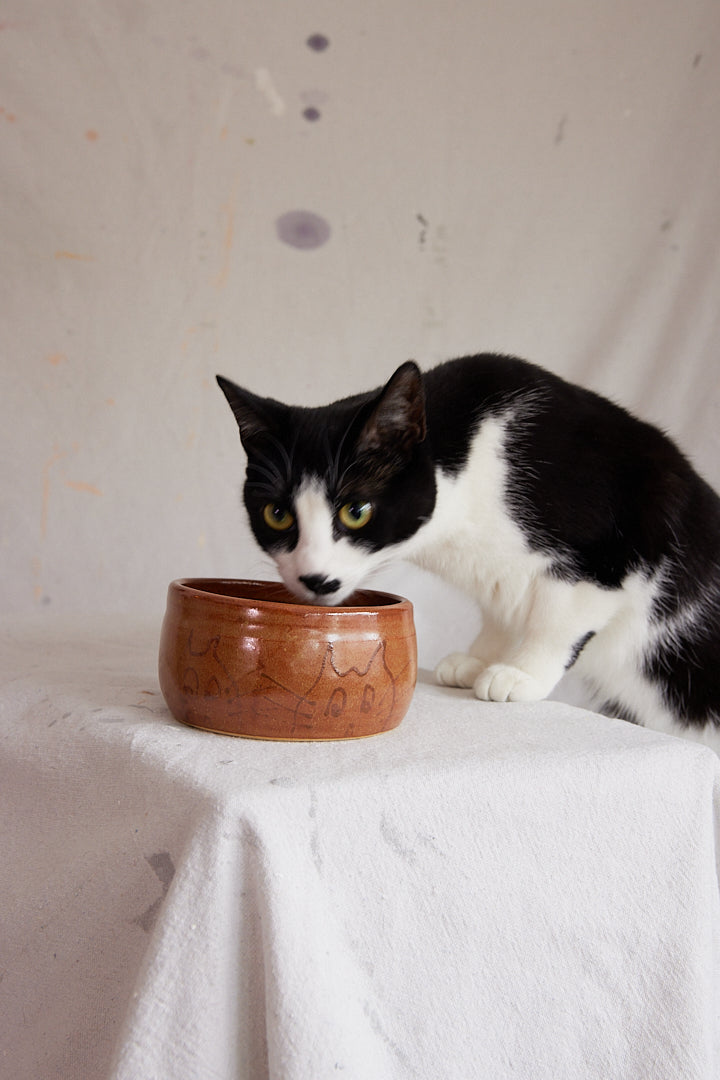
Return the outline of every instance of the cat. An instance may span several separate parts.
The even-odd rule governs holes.
[[[244,499],[255,540],[274,560],[286,587],[304,603],[341,605],[368,574],[396,557],[408,558],[471,594],[482,610],[481,630],[466,653],[453,653],[439,663],[434,674],[440,684],[469,688],[482,700],[529,702],[547,697],[572,665],[591,686],[598,711],[661,730],[720,744],[720,500],[667,435],[611,401],[522,359],[487,353],[451,360],[423,373],[412,360],[401,365],[382,389],[352,396],[323,407],[296,407],[258,396],[220,376],[216,377],[236,418],[247,459]]]

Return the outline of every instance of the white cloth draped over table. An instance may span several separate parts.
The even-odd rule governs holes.
[[[720,921],[715,849],[720,763],[710,750],[558,704],[489,706],[421,679],[409,713],[397,731],[359,742],[296,745],[231,739],[186,729],[170,718],[155,681],[157,627],[126,622],[107,628],[88,620],[51,631],[32,621],[3,633],[0,671],[2,858],[0,885],[0,1073],[16,1080],[55,1076],[117,1080],[316,1080],[337,1075],[358,1080],[521,1077],[530,1080],[708,1080],[719,1075]]]
[[[519,354],[609,396],[667,430],[720,491],[720,137],[720,5],[717,0],[478,3],[288,3],[283,0],[102,0],[5,0],[0,17],[0,403],[0,552],[0,1080],[719,1080],[720,914],[715,850],[719,761],[709,750],[556,703],[495,706],[422,680],[400,729],[358,744],[258,744],[184,729],[170,718],[158,690],[155,661],[167,581],[188,575],[264,577],[269,571],[239,508],[244,457],[214,373],[283,400],[314,406],[382,384],[401,361],[433,362],[485,349]],[[468,645],[479,623],[468,598],[414,569],[397,566],[372,584],[412,599],[423,665]],[[155,623],[95,619],[104,610],[155,616]]]

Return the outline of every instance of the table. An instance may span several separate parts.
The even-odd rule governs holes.
[[[321,1080],[333,1077],[357,1080],[581,1080],[706,1080],[719,1075],[720,917],[716,855],[720,762],[710,750],[561,704],[493,705],[438,686],[422,671],[411,710],[398,730],[366,740],[332,744],[263,743],[212,735],[175,724],[163,703],[155,674],[158,623],[107,618],[80,621],[28,620],[0,634],[0,807],[3,839],[0,885],[0,1074],[12,1080],[65,1077],[75,1080]]]

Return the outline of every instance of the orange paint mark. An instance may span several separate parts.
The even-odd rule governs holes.
[[[114,406],[116,403],[115,399],[111,397],[105,399],[105,404],[108,406]]]
[[[67,355],[62,352],[58,352],[52,354],[47,357],[47,361],[54,366],[58,366],[63,363],[67,362]]]
[[[94,485],[84,482],[65,480],[65,485],[73,490],[92,494],[98,496],[102,496],[103,492]]]
[[[224,125],[221,129],[220,133],[220,137],[221,141],[226,141],[228,134],[228,126]]]
[[[5,118],[8,123],[13,124],[16,122],[17,118],[15,114],[11,113],[6,113]]]
[[[184,339],[181,344],[181,350],[185,355],[189,348],[191,340],[198,332],[198,326],[192,326],[186,330]]]
[[[92,129],[88,129],[85,133],[85,138],[90,142],[95,142],[99,139],[99,134],[96,130]]]
[[[35,601],[39,603],[44,592],[41,582],[42,565],[41,561],[38,557],[34,557],[31,562],[31,568],[33,577],[35,581],[33,592]]]
[[[56,449],[53,455],[45,462],[42,472],[42,497],[41,520],[41,537],[45,538],[47,534],[48,513],[50,494],[50,471],[53,465],[64,456],[62,452]]]
[[[223,244],[223,258],[221,268],[214,282],[216,289],[222,290],[226,287],[229,275],[232,250],[234,241],[235,223],[235,207],[237,195],[237,181],[227,202],[222,208],[226,218],[226,225]]]
[[[63,250],[55,251],[54,258],[57,260],[68,260],[86,262],[91,262],[95,261],[93,256],[71,252]]]

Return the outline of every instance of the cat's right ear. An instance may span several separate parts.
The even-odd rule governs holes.
[[[414,361],[408,361],[398,368],[375,400],[369,406],[369,412],[364,419],[358,442],[359,449],[376,453],[388,450],[398,450],[403,453],[408,453],[414,445],[424,440],[426,432],[425,397],[422,376],[419,368]]]
[[[224,394],[236,419],[239,429],[242,442],[246,447],[248,442],[261,435],[265,435],[271,432],[273,426],[268,409],[268,401],[242,388],[223,376],[216,375],[217,382]]]

